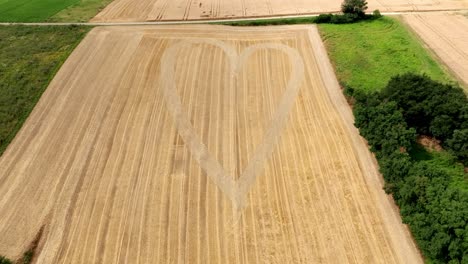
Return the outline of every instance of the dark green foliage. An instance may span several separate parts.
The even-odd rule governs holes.
[[[333,16],[333,14],[321,14],[317,17],[316,17],[314,22],[317,23],[330,23]]]
[[[0,264],[12,264],[12,261],[6,258],[7,257],[0,256]]]
[[[449,187],[450,179],[450,175],[445,171],[437,167],[422,162],[415,164],[404,181],[400,185],[402,186],[394,196],[400,206],[403,219],[410,227],[414,236],[423,252],[426,257],[437,263],[465,263],[468,259],[468,192],[455,188]]]
[[[445,84],[435,81],[424,75],[407,74],[393,77],[382,91],[382,97],[388,100],[395,101],[402,110],[406,121],[410,127],[414,127],[419,134],[434,136],[448,147],[455,146],[454,152],[458,156],[463,157],[468,150],[466,144],[461,143],[463,133],[458,132],[457,137],[448,144],[447,140],[454,138],[454,131],[468,127],[468,100],[461,88],[454,86]],[[466,158],[461,158],[461,161],[466,161]]]
[[[380,155],[380,158],[378,159],[380,170],[384,178],[387,183],[394,183],[392,184],[398,183],[402,180],[407,176],[410,169],[413,164],[410,155],[407,153],[403,153],[399,151],[394,152],[387,155]]]
[[[367,94],[347,86],[344,94],[349,96],[354,104],[355,125],[359,128],[361,134],[367,139],[379,162],[380,170],[385,180],[385,191],[392,194],[399,207],[404,222],[408,224],[423,254],[432,263],[468,263],[468,187],[463,167],[456,164],[455,158],[448,153],[429,153],[415,143],[415,130],[411,121],[421,126],[425,125],[416,118],[423,118],[430,123],[425,129],[444,135],[449,133],[447,129],[459,126],[464,128],[455,131],[447,143],[454,153],[459,153],[460,160],[467,155],[468,131],[465,123],[460,123],[466,113],[465,107],[460,105],[457,88],[437,83],[423,76],[403,75],[392,79],[386,89],[379,93]],[[443,100],[452,100],[455,106]],[[462,93],[461,98],[467,99]],[[433,98],[435,95],[442,98]]]
[[[377,9],[373,11],[373,17],[377,19],[378,18],[382,17],[382,16],[379,10]]]
[[[368,141],[373,151],[380,155],[388,155],[397,151],[404,152],[409,151],[416,138],[416,131],[412,128],[408,128],[402,113],[398,108],[396,102],[383,102],[374,106],[372,101],[367,104],[368,105],[357,104],[354,109],[355,121],[356,126],[360,128],[360,132]]]
[[[53,27],[15,26],[0,26],[0,156],[3,152],[9,143],[14,137],[33,108],[57,70],[86,33],[88,28],[72,26],[62,27],[57,26]]]
[[[467,128],[459,130],[455,130],[453,134],[453,137],[447,141],[447,145],[456,157],[465,164],[468,164],[468,130]]]
[[[22,259],[22,264],[27,264],[31,263],[32,260],[34,255],[34,251],[33,250],[29,250],[25,252]]]
[[[464,114],[468,101],[462,89],[454,86],[445,84],[435,81],[424,75],[408,74],[397,76],[391,79],[386,88],[383,89],[382,95],[389,100],[397,102],[398,106],[403,109],[405,119],[410,126],[413,127],[421,134],[434,136],[440,140],[444,141],[452,137],[453,131],[467,125],[468,120]]]
[[[316,17],[314,22],[317,23],[330,23],[333,16],[333,14],[321,14],[317,17]]]
[[[343,24],[352,23],[360,20],[361,16],[360,16],[356,14],[344,14],[342,15],[333,15],[331,19],[330,23],[335,24]]]
[[[373,15],[364,15],[360,16],[355,14],[321,14],[318,16],[310,17],[290,18],[268,19],[248,20],[244,21],[228,22],[217,22],[213,24],[218,24],[236,26],[260,26],[281,25],[304,24],[348,24],[357,22],[362,21],[369,21],[377,19],[383,16],[376,17]]]
[[[364,16],[365,12],[367,9],[367,2],[364,0],[344,0],[343,4],[342,2],[341,11],[345,14],[352,14],[360,16]]]

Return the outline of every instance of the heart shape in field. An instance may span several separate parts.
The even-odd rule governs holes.
[[[187,146],[191,154],[208,176],[232,202],[235,208],[242,210],[246,204],[246,196],[259,173],[263,170],[265,162],[271,154],[287,121],[288,116],[293,106],[304,76],[304,65],[302,59],[296,50],[283,44],[271,43],[252,45],[239,54],[234,47],[224,42],[212,39],[192,39],[177,43],[166,50],[161,59],[161,85],[167,108],[174,120],[179,133]],[[261,50],[277,50],[288,55],[292,68],[291,75],[278,107],[274,114],[270,124],[265,133],[262,141],[257,148],[252,158],[238,180],[228,175],[222,165],[209,152],[206,146],[197,135],[188,117],[184,114],[181,100],[176,88],[175,79],[175,60],[177,52],[183,48],[187,48],[199,44],[208,44],[222,49],[229,59],[231,68],[230,85],[234,87],[234,79],[248,58],[255,52]]]

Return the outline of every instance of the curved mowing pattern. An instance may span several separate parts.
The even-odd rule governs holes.
[[[307,26],[242,29],[217,26],[120,27],[95,28],[78,47],[59,72],[18,135],[0,160],[0,253],[13,259],[21,254],[43,226],[43,232],[37,252],[38,263],[341,263],[422,263],[418,253],[391,202],[383,191],[375,166],[366,146],[353,127],[352,114],[342,95],[315,27]]]

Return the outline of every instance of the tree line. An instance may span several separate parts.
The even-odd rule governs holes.
[[[468,188],[456,183],[456,179],[466,182],[466,176],[460,163],[467,164],[468,138],[468,100],[461,88],[437,82],[424,75],[404,74],[391,79],[382,91],[368,94],[349,87],[345,88],[345,93],[351,101],[355,118],[355,124],[362,136],[366,138],[371,149],[376,155],[385,183],[385,191],[392,194],[400,209],[403,221],[409,225],[413,235],[425,257],[436,263],[468,263]],[[441,161],[418,159],[410,155],[417,146],[416,139],[418,135],[425,135],[437,138],[449,153],[446,159]],[[458,170],[450,169],[454,167],[460,168]]]

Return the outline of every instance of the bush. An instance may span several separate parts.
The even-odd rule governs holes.
[[[402,110],[403,115],[409,127],[414,127],[419,134],[432,136],[438,139],[449,149],[454,148],[453,151],[461,160],[466,162],[467,145],[459,143],[464,135],[460,132],[454,140],[454,131],[468,129],[468,99],[460,87],[445,84],[435,81],[424,75],[408,74],[393,77],[382,91],[381,97],[390,101],[395,101]],[[448,141],[449,139],[453,139],[449,145]]]
[[[3,256],[0,256],[0,264],[12,264],[12,261]]]
[[[317,17],[316,17],[314,22],[319,24],[322,23],[330,23],[333,16],[332,14],[321,14]]]
[[[330,23],[335,24],[341,24],[352,23],[358,21],[360,17],[356,14],[348,13],[349,14],[337,15],[333,15],[331,19]]]
[[[402,184],[396,199],[400,206],[404,222],[409,224],[410,228],[424,255],[430,259],[432,263],[466,263],[468,248],[468,233],[466,229],[467,226],[468,214],[467,206],[468,202],[468,193],[449,186],[450,179],[450,175],[444,170],[429,164],[422,162],[415,164]]]
[[[373,11],[373,18],[376,19],[383,17],[382,16],[379,10],[377,9]]]
[[[453,137],[447,141],[447,145],[450,149],[451,152],[464,164],[468,164],[468,129],[463,129],[461,130],[455,130],[453,134]]]
[[[401,182],[407,176],[410,169],[412,165],[411,158],[408,153],[403,153],[396,151],[385,156],[381,156],[378,160],[380,172],[381,172],[384,178],[386,183],[397,184]],[[394,189],[389,192],[393,193]]]
[[[365,15],[365,11],[367,10],[367,2],[364,0],[344,0],[344,2],[342,4],[341,9],[344,14],[353,14],[362,17]]]
[[[31,263],[31,262],[33,258],[34,254],[33,250],[29,250],[25,252],[23,256],[22,262],[23,264],[27,264]]]
[[[408,127],[401,112],[397,107],[396,102],[382,102],[375,106],[359,103],[354,107],[355,123],[356,127],[358,127],[360,132],[367,140],[372,150],[381,156],[389,155],[397,151],[402,152],[410,151],[411,147],[415,141],[416,137],[416,131],[413,129]]]

